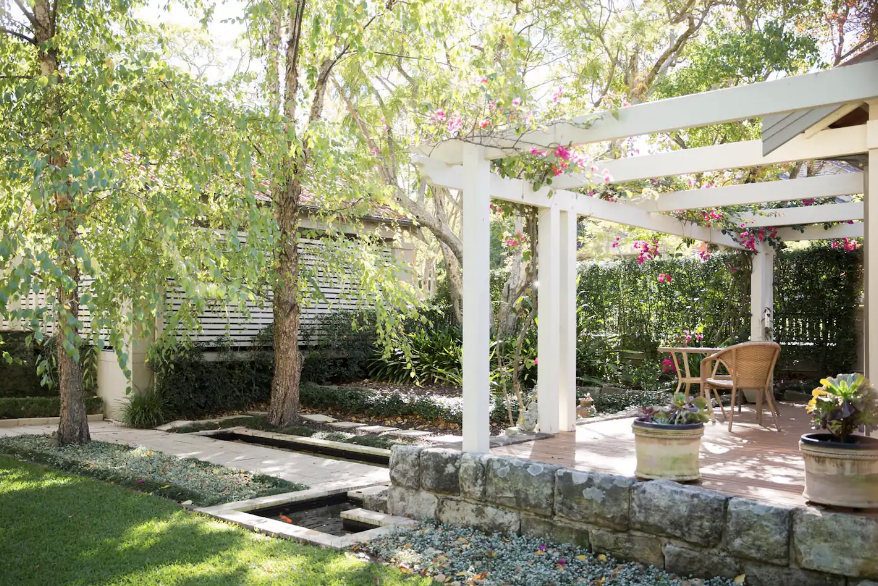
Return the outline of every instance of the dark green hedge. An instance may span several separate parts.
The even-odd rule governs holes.
[[[2,397],[0,401],[0,419],[30,418],[41,417],[58,417],[60,413],[60,397],[18,397],[14,398]],[[103,403],[99,397],[86,397],[86,403],[87,413],[92,414],[102,413]]]
[[[225,343],[220,342],[216,351],[216,360],[206,358],[207,344],[198,344],[191,346],[176,345],[165,354],[156,358],[154,367],[156,388],[165,396],[169,413],[176,418],[196,419],[212,415],[248,409],[255,404],[269,399],[273,372],[273,358],[271,354],[258,348],[250,351],[234,351]]]
[[[705,262],[694,258],[664,257],[639,265],[634,259],[580,265],[577,320],[581,338],[602,339],[615,348],[652,353],[659,345],[672,344],[683,329],[693,330],[700,324],[704,327],[705,345],[720,346],[748,340],[750,327],[750,256],[744,253],[717,254]],[[778,367],[784,371],[823,375],[853,369],[856,358],[856,317],[862,286],[862,257],[859,251],[846,251],[818,245],[798,250],[783,250],[777,254],[775,265],[775,293],[774,338],[784,347]],[[672,275],[671,283],[658,281],[660,273]]]

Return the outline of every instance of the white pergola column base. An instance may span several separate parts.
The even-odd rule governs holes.
[[[556,433],[560,431],[559,420],[559,388],[561,381],[561,320],[560,275],[561,223],[559,206],[539,209],[538,222],[538,376],[537,382],[538,416],[539,431],[546,433]]]
[[[563,431],[574,431],[576,423],[576,350],[577,325],[576,304],[577,264],[576,260],[577,248],[577,235],[578,217],[573,211],[562,211],[560,215],[560,225],[561,229],[559,254],[560,258],[560,309],[559,412],[559,428]]]
[[[762,245],[752,261],[751,284],[751,328],[750,341],[766,341],[772,339],[773,316],[774,312],[773,301],[774,259],[775,253],[773,247],[766,245]]]
[[[490,448],[490,429],[489,425],[490,405],[490,312],[485,310],[490,307],[490,186],[491,178],[490,163],[485,157],[484,146],[464,145],[464,194],[462,206],[462,233],[464,257],[462,302],[465,319],[463,325],[462,367],[463,385],[463,437],[462,448],[464,452],[487,453]]]

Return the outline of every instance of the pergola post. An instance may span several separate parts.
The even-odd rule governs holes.
[[[464,452],[488,453],[490,447],[489,416],[490,412],[489,393],[490,313],[490,268],[489,261],[490,239],[490,162],[485,157],[485,148],[465,143],[463,167],[464,183],[462,202],[462,233],[464,258],[462,303],[464,312],[462,360],[463,392],[463,437],[462,448]]]
[[[869,101],[869,120],[867,124],[867,159],[864,171],[864,199],[865,203],[864,226],[864,282],[865,312],[864,334],[865,348],[865,373],[867,377],[878,376],[878,270],[873,270],[870,263],[878,255],[878,251],[871,241],[871,235],[878,235],[878,207],[871,200],[871,187],[878,185],[878,100]]]
[[[576,348],[577,326],[576,302],[577,265],[576,261],[577,247],[577,234],[578,216],[573,210],[567,210],[560,213],[560,226],[561,230],[559,251],[560,257],[560,310],[559,401],[559,426],[562,431],[574,431],[576,423]]]
[[[538,218],[538,376],[537,382],[538,392],[538,422],[540,431],[546,433],[555,433],[559,431],[559,393],[561,357],[560,312],[560,263],[561,234],[560,209],[556,203],[549,208],[540,208]]]
[[[771,332],[774,309],[773,305],[774,251],[771,246],[762,244],[753,259],[751,277],[751,328],[750,341],[762,341],[769,340],[773,337]]]

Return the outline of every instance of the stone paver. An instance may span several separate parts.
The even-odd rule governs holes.
[[[328,424],[331,427],[339,429],[353,429],[360,428],[366,425],[362,423],[342,421],[340,422],[332,422]]]
[[[188,434],[174,434],[153,430],[128,429],[107,421],[90,424],[91,439],[113,443],[134,445],[183,457],[194,458],[220,465],[229,466],[282,478],[289,481],[303,483],[312,488],[330,489],[347,487],[353,488],[389,482],[389,472],[387,468],[279,450],[261,446],[221,441],[204,436]],[[0,428],[0,437],[47,434],[57,430],[54,425]]]
[[[428,436],[432,433],[428,431],[419,430],[403,430],[389,433],[387,434],[400,437],[419,437]]]
[[[380,433],[394,431],[398,431],[399,428],[383,426],[379,425],[374,425],[372,426],[368,426],[360,427],[358,431],[369,433]]]
[[[319,414],[302,414],[301,418],[317,423],[331,423],[335,421],[335,419],[331,417],[325,415]]]

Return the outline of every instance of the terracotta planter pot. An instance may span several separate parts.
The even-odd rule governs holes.
[[[634,420],[633,427],[635,438],[637,462],[636,476],[645,479],[666,479],[678,481],[691,481],[701,478],[699,467],[699,454],[701,438],[704,432],[704,427],[702,423],[680,425],[668,425]]]
[[[802,435],[799,445],[805,464],[805,484],[804,495],[807,500],[820,504],[856,508],[878,508],[878,439],[861,436],[850,436],[846,442],[833,442],[829,433],[813,433]]]

